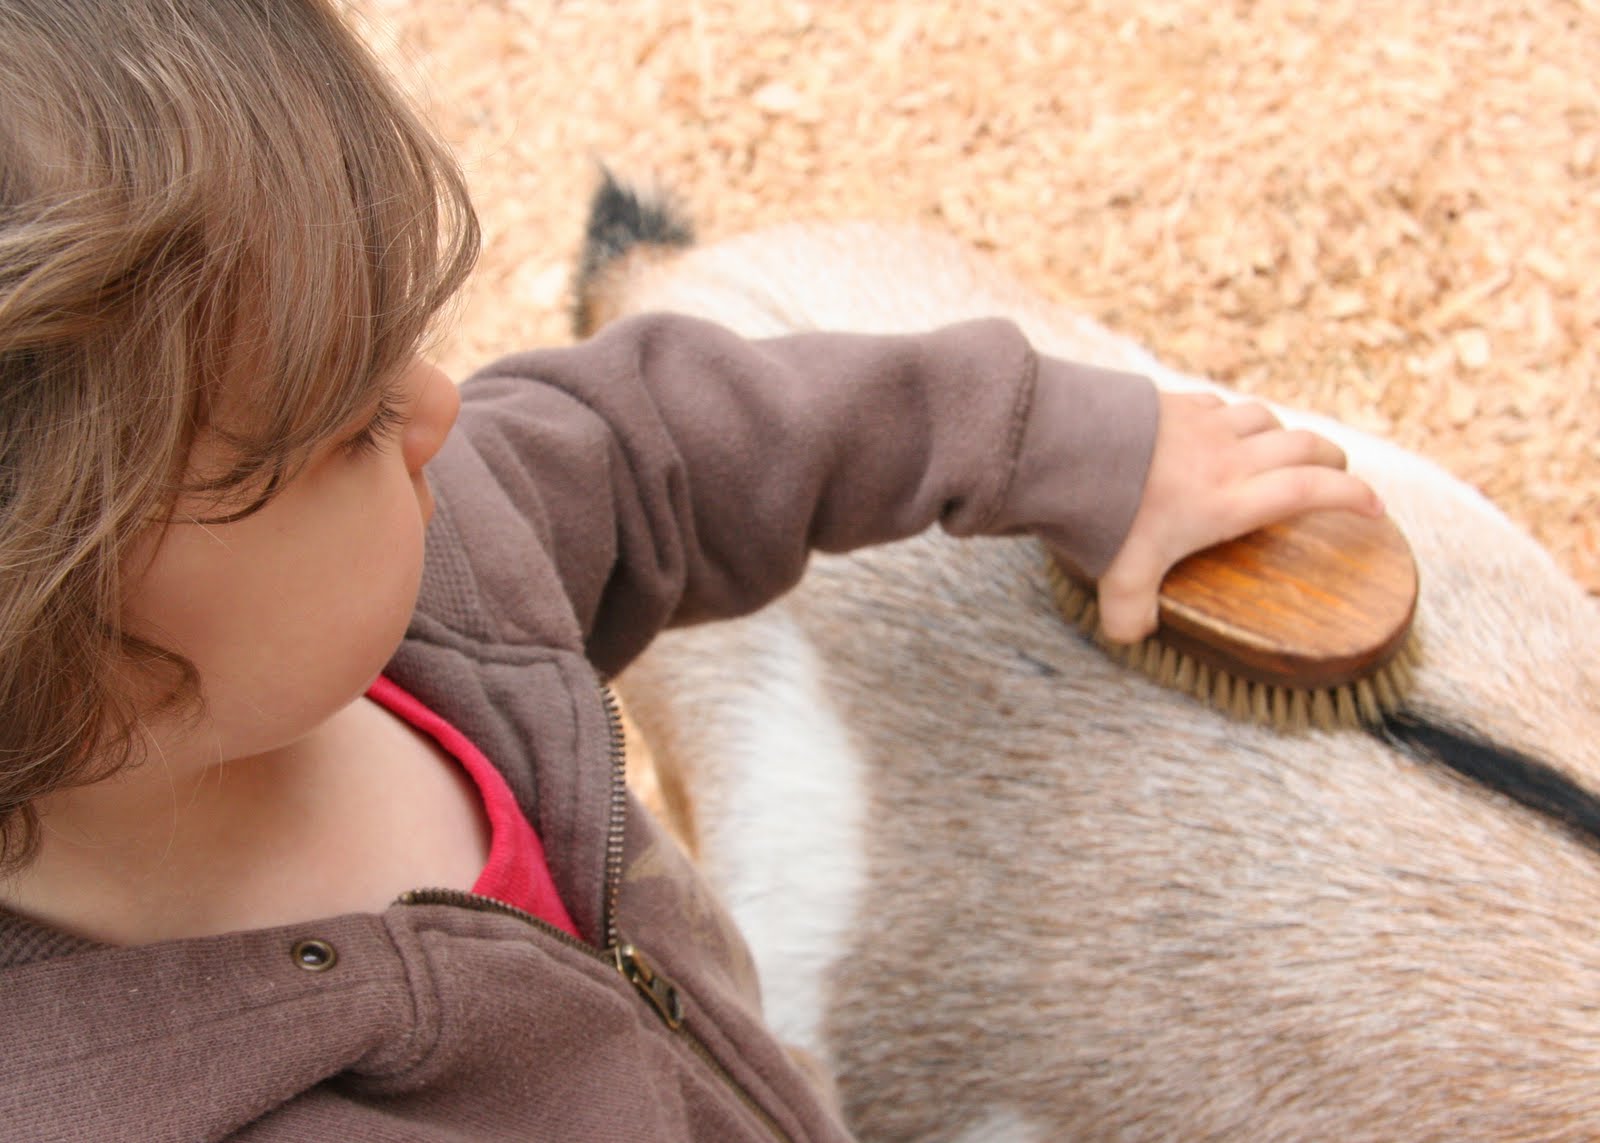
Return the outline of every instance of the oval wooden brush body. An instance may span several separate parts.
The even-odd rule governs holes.
[[[1418,571],[1409,547],[1393,520],[1338,511],[1308,513],[1192,555],[1171,569],[1160,591],[1160,627],[1156,636],[1177,650],[1221,670],[1251,681],[1308,688],[1338,687],[1371,675],[1398,655],[1411,629],[1418,593]]]
[[[1289,729],[1346,727],[1375,724],[1402,701],[1418,651],[1412,628],[1419,588],[1417,568],[1408,544],[1392,520],[1336,511],[1308,513],[1192,555],[1170,570],[1159,591],[1159,627],[1153,636],[1133,645],[1115,645],[1099,634],[1093,582],[1070,568],[1054,564],[1053,585],[1062,616],[1092,635],[1117,659],[1237,717]]]

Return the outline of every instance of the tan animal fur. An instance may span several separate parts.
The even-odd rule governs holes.
[[[775,1024],[830,1066],[862,1139],[1019,1143],[1046,1140],[1589,1140],[1600,1137],[1600,856],[1558,825],[1365,732],[1283,734],[1237,723],[1118,667],[1056,620],[1036,546],[1029,540],[956,541],[933,534],[849,558],[817,558],[802,587],[756,617],[669,635],[621,679],[624,702],[638,721],[699,856],[751,937]],[[1600,613],[1536,545],[1474,492],[1422,459],[1328,421],[1282,412],[1336,438],[1384,497],[1414,546],[1423,579],[1418,622],[1426,651],[1412,707],[1543,761],[1600,791]],[[1202,387],[1083,317],[1046,304],[955,243],[917,230],[845,225],[779,228],[687,252],[620,262],[603,277],[607,313],[670,309],[705,315],[753,336],[813,327],[911,331],[975,315],[1008,314],[1047,352],[1145,372],[1166,387]]]

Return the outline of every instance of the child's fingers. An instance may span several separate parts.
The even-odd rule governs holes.
[[[1118,643],[1132,643],[1153,632],[1158,624],[1158,597],[1160,582],[1167,569],[1156,562],[1139,566],[1125,566],[1114,569],[1115,573],[1102,578],[1097,585],[1100,630],[1108,639]]]
[[[1239,437],[1247,437],[1281,428],[1281,423],[1269,408],[1258,402],[1239,402],[1226,405],[1219,415]]]
[[[1274,469],[1302,466],[1318,466],[1343,470],[1347,464],[1345,454],[1337,444],[1308,430],[1261,431],[1238,442],[1237,446],[1241,467],[1245,472],[1260,473]]]
[[[1218,394],[1208,391],[1198,390],[1196,391],[1167,391],[1162,394],[1163,400],[1188,404],[1200,409],[1209,409],[1221,407],[1228,403]]]
[[[1321,465],[1271,468],[1250,479],[1239,491],[1233,522],[1239,535],[1288,517],[1315,510],[1348,510],[1375,516],[1383,512],[1381,500],[1366,482],[1341,468]]]

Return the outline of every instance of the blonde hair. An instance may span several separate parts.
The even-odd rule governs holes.
[[[148,695],[152,678],[172,705],[197,699],[195,671],[178,657],[121,629],[121,566],[140,532],[167,517],[180,493],[206,494],[238,515],[261,506],[312,447],[360,414],[415,350],[475,259],[479,234],[461,177],[448,154],[397,95],[363,46],[324,0],[5,0],[0,18],[0,871],[28,860],[37,848],[36,798],[104,776],[137,759],[135,690]],[[186,463],[201,430],[225,444],[230,466],[197,478]]]

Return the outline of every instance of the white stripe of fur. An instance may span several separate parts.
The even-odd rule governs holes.
[[[842,722],[832,710],[813,648],[794,623],[769,614],[753,621],[762,629],[753,677],[760,683],[741,693],[741,702],[720,712],[727,722],[698,740],[730,762],[721,774],[719,797],[727,800],[702,839],[702,860],[755,953],[770,1023],[782,1039],[834,1064],[822,1037],[823,973],[847,948],[864,874],[862,763]]]

